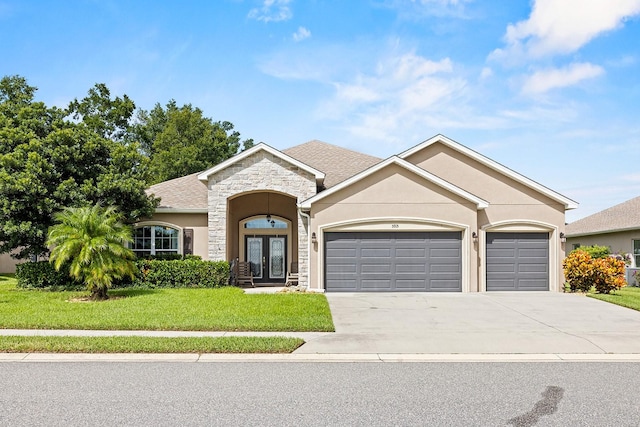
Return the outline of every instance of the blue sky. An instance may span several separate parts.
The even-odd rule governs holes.
[[[114,95],[128,94],[139,108],[148,109],[173,99],[201,108],[209,118],[231,121],[241,135],[282,149],[315,139],[385,158],[441,133],[581,203],[579,209],[567,212],[569,222],[640,195],[640,0],[483,0],[317,0],[114,1],[0,0],[0,75],[21,75],[38,88],[37,99],[49,104],[63,106],[75,97],[82,98],[95,83],[106,83]]]

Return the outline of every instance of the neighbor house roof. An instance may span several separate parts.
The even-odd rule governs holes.
[[[573,237],[595,234],[616,232],[636,229],[640,229],[640,196],[596,213],[567,225],[566,228],[566,236]]]
[[[380,162],[382,159],[316,140],[314,140],[283,150],[284,153],[316,169],[323,171],[326,175],[324,182],[325,188],[329,188]]]
[[[442,188],[467,200],[475,204],[477,209],[484,209],[490,206],[488,202],[458,187],[453,184],[438,177],[396,156],[393,156],[353,176],[333,187],[317,194],[314,196],[304,201],[300,205],[301,208],[309,209],[312,204],[353,184],[361,180],[390,165],[394,164],[414,173],[418,176],[437,185]]]
[[[495,161],[490,159],[475,151],[443,135],[439,134],[413,147],[398,155],[399,158],[405,159],[411,155],[435,143],[441,143],[461,153],[498,172],[511,178],[512,179],[545,195],[551,199],[562,203],[566,209],[577,209],[578,203],[573,200],[554,191],[518,173]]]
[[[157,213],[168,212],[207,212],[208,204],[207,186],[198,180],[198,173],[194,173],[186,176],[169,180],[153,185],[146,190],[147,194],[153,194],[157,197],[162,198],[160,204],[156,210]]]

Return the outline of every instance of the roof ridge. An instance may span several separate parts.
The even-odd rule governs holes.
[[[367,156],[373,158],[383,160],[382,158],[348,148],[330,143],[317,139],[313,139],[306,142],[289,147],[282,150],[284,152],[295,149],[297,149],[305,145],[312,144],[320,144],[332,147],[333,148],[341,150],[346,151],[363,156]]]

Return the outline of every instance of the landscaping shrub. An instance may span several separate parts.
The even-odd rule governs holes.
[[[85,288],[84,284],[76,281],[68,275],[69,268],[63,268],[59,271],[56,271],[53,265],[47,261],[40,261],[36,262],[27,262],[16,265],[17,288],[36,289],[59,290],[80,290]]]
[[[608,257],[611,253],[609,246],[602,246],[594,245],[592,246],[582,246],[572,251],[572,253],[576,251],[581,251],[585,252],[591,256],[591,258],[603,258]]]
[[[229,263],[222,261],[205,261],[189,258],[182,260],[172,260],[168,261],[158,260],[140,260],[136,261],[139,271],[132,284],[137,287],[154,288],[180,288],[184,287],[211,288],[226,286],[228,282],[229,272]]]
[[[228,285],[229,271],[229,264],[223,261],[215,262],[202,260],[196,256],[190,257],[180,260],[156,260],[142,259],[135,261],[137,271],[135,279],[126,278],[114,281],[111,288],[139,287],[144,288],[183,288],[187,287],[200,288],[215,288]],[[47,260],[37,262],[27,262],[16,266],[17,287],[29,289],[42,289],[55,291],[64,290],[84,290],[86,286],[68,276],[68,268],[62,268],[58,272]]]
[[[569,286],[569,290],[573,292],[578,291],[582,291],[586,292],[595,287],[596,292],[603,293],[609,293],[627,285],[624,277],[625,265],[624,261],[609,256],[602,258],[595,258],[581,248],[571,252],[563,262],[565,277]]]

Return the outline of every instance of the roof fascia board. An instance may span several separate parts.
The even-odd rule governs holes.
[[[566,235],[567,238],[575,238],[579,237],[597,235],[606,234],[610,234],[623,232],[636,231],[640,231],[640,226],[636,227],[630,227],[614,229],[597,231],[576,233],[572,234],[568,233]]]
[[[393,156],[359,173],[335,186],[323,191],[312,197],[302,202],[298,206],[302,209],[310,209],[312,204],[353,184],[373,174],[389,165],[394,164],[404,168],[409,171],[459,196],[476,204],[477,209],[484,209],[490,206],[488,202],[436,176],[396,156]]]
[[[399,158],[405,159],[411,155],[435,143],[439,142],[443,143],[451,148],[468,156],[490,168],[495,170],[541,193],[554,200],[561,202],[567,210],[576,209],[579,204],[573,200],[566,197],[538,183],[479,153],[441,134],[439,134],[409,149],[398,155]]]
[[[272,155],[296,166],[303,170],[307,171],[315,176],[316,181],[321,182],[325,177],[324,173],[291,157],[280,151],[264,143],[259,143],[253,147],[238,154],[211,168],[197,175],[198,180],[206,183],[211,175],[223,170],[237,162],[246,158],[260,151],[266,151]]]

